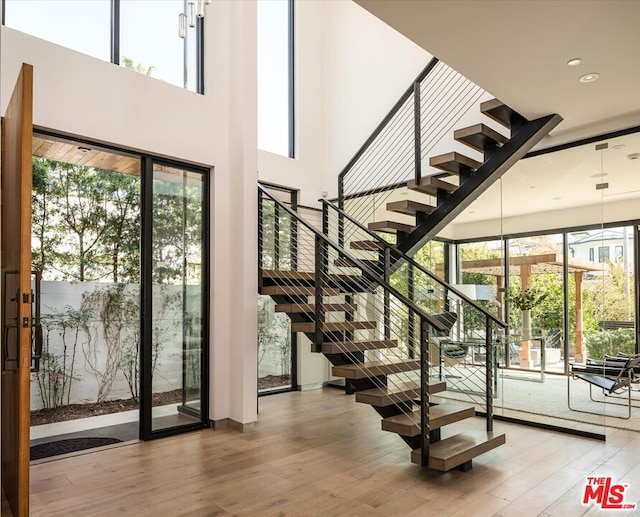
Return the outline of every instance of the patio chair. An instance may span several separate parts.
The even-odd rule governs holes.
[[[463,361],[468,352],[468,346],[463,343],[451,340],[450,335],[451,330],[457,320],[458,315],[454,312],[446,312],[433,316],[444,324],[449,328],[446,332],[434,332],[429,341],[429,352],[432,366],[438,366],[442,371],[442,366],[450,367]]]
[[[597,415],[602,415],[602,413],[576,409],[571,407],[571,396],[570,391],[571,379],[583,380],[589,384],[589,397],[594,402],[607,402],[595,400],[592,395],[593,386],[600,388],[605,396],[627,392],[627,401],[628,413],[627,417],[615,417],[617,418],[630,419],[632,404],[631,391],[632,383],[638,382],[639,378],[637,372],[640,368],[640,356],[625,357],[611,356],[605,356],[601,362],[589,362],[585,364],[570,364],[571,374],[567,377],[568,381],[567,395],[568,399],[568,406],[570,410]]]

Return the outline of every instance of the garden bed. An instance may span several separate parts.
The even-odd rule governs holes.
[[[139,403],[138,399],[130,398],[91,403],[66,405],[55,408],[35,410],[31,412],[31,425],[34,426],[52,423],[72,420],[139,409]],[[182,402],[182,389],[178,389],[171,391],[152,394],[153,406],[159,406]]]

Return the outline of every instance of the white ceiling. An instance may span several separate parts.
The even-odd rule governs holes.
[[[579,134],[583,137],[619,129],[640,125],[640,0],[631,0],[354,0],[361,6],[531,120],[555,112],[565,119],[551,134],[558,138],[569,133]],[[601,74],[599,80],[586,84],[577,81],[582,75],[593,72]],[[574,67],[567,66],[568,59],[582,57],[582,63]]]
[[[561,228],[571,225],[559,216],[559,211],[571,208],[588,207],[591,214],[591,221],[599,221],[605,205],[632,199],[640,199],[640,132],[603,140],[608,144],[608,149],[596,150],[596,142],[520,160],[503,176],[501,182],[496,183],[476,200],[466,211],[456,218],[455,225],[546,212],[552,220],[547,223],[547,227]],[[633,218],[640,218],[636,203]],[[596,184],[606,184],[606,188],[596,189]]]
[[[370,12],[531,120],[554,112],[565,119],[538,148],[556,145],[640,125],[640,0],[353,0]],[[458,217],[453,225],[486,221],[537,213],[559,214],[558,210],[580,207],[599,211],[604,203],[640,197],[640,160],[627,160],[629,154],[640,153],[640,133],[608,140],[610,149],[595,152],[595,143],[519,161],[502,179],[475,201],[468,211]],[[600,79],[592,83],[582,83],[577,79],[588,73],[599,73]],[[580,57],[583,63],[574,67],[567,66],[567,60]],[[565,226],[566,221],[558,220],[547,224],[557,228]],[[596,190],[595,184],[609,182],[608,189]],[[611,149],[616,143],[626,147]]]

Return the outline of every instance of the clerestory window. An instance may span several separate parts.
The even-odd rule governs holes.
[[[257,70],[258,92],[258,145],[259,149],[291,158],[295,158],[294,67],[294,0],[259,0],[257,6],[257,37],[258,43],[257,56],[258,66]]]
[[[19,31],[127,68],[149,76],[198,93],[204,93],[203,74],[203,20],[209,8],[209,0],[3,0],[3,24]]]

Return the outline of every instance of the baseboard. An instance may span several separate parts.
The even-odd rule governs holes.
[[[255,422],[244,423],[244,424],[228,418],[224,418],[226,419],[214,420],[211,421],[211,426],[214,430],[218,430],[226,428],[230,428],[243,433],[247,432],[251,432],[255,430]]]
[[[315,383],[303,385],[297,385],[296,388],[297,391],[310,391],[314,390],[321,389],[327,386],[328,382],[321,382],[319,383]]]

